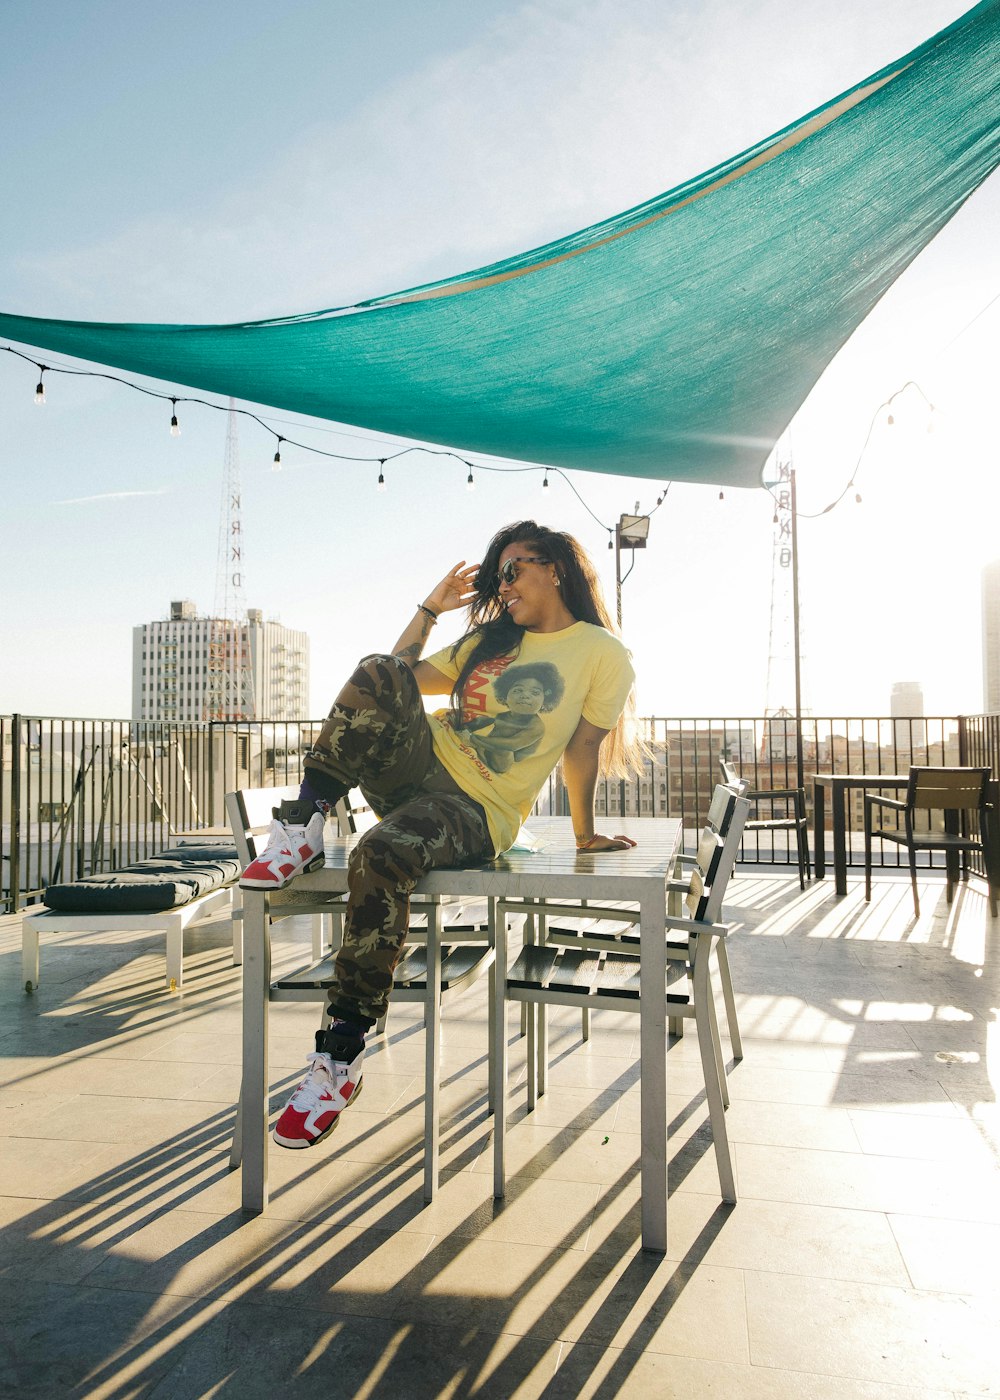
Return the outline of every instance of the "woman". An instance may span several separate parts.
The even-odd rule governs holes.
[[[621,776],[633,766],[635,753],[625,736],[623,712],[635,679],[627,651],[611,631],[595,569],[573,537],[524,520],[496,534],[479,565],[456,564],[418,607],[391,654],[365,657],[339,695],[306,763],[299,800],[281,804],[265,851],[245,870],[242,886],[278,889],[295,875],[322,862],[324,815],[352,786],[359,786],[381,821],[360,838],[350,858],[344,937],[329,998],[330,1028],[316,1033],[316,1053],[273,1130],[275,1142],[290,1149],[312,1146],[334,1129],[342,1110],[360,1092],[365,1033],[385,1011],[409,921],[409,897],[419,877],[431,868],[483,862],[511,847],[548,775],[561,757],[577,848],[589,855],[634,846],[628,838],[594,833],[594,796],[600,771]],[[469,629],[458,643],[421,661],[422,649],[439,614],[469,606]],[[450,708],[426,714],[422,696],[451,696]]]

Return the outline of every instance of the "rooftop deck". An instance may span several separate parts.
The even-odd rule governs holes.
[[[481,983],[444,1010],[443,1188],[432,1207],[421,1206],[422,1030],[413,1007],[394,1007],[387,1037],[368,1052],[365,1091],[329,1142],[303,1154],[272,1149],[272,1204],[266,1218],[246,1219],[226,1160],[239,1081],[240,985],[221,922],[191,936],[183,998],[163,991],[162,937],[128,934],[49,937],[37,993],[21,990],[18,916],[0,918],[0,1395],[108,1397],[440,1397],[810,1397],[833,1400],[1000,1395],[1000,1120],[995,1089],[1000,1073],[1000,921],[991,921],[981,882],[962,887],[949,911],[940,875],[925,875],[916,922],[905,873],[880,875],[869,907],[856,880],[839,902],[828,879],[801,892],[791,873],[745,868],[730,886],[731,954],[747,1057],[731,1071],[729,1123],[741,1200],[721,1206],[693,1029],[670,1048],[671,1184],[668,1258],[655,1261],[639,1251],[637,1027],[631,1018],[600,1013],[585,1045],[574,1013],[552,1014],[551,1088],[530,1119],[515,1091],[508,1200],[493,1202],[486,1092],[486,990]],[[273,1005],[271,1059],[275,1103],[297,1079],[318,1013],[312,1006]],[[275,926],[276,966],[296,964],[308,951],[308,928],[292,919]],[[523,1045],[512,1038],[514,1074],[523,1067]]]

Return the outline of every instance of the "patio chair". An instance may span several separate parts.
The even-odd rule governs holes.
[[[467,988],[485,973],[489,978],[488,1045],[493,1046],[495,945],[485,902],[464,904],[442,896],[415,895],[411,901],[411,920],[403,953],[394,972],[392,1001],[422,1003],[426,1030],[425,1087],[426,1143],[437,1144],[440,1010],[442,1000]],[[317,921],[331,914],[334,928],[329,942],[323,935],[320,955],[305,967],[277,976],[269,986],[268,1001],[310,1001],[322,1004],[320,1029],[328,1028],[327,995],[333,981],[335,956],[341,942],[345,898],[341,895],[304,891],[297,897],[294,881],[270,901],[270,923],[297,914],[308,913]],[[236,832],[251,816],[275,805],[275,790],[260,789],[227,794],[226,807]],[[363,830],[377,820],[356,790],[337,806],[337,824],[341,836]],[[427,938],[429,929],[436,933],[440,947],[440,973],[435,985],[427,976]],[[424,1200],[432,1200],[438,1184],[437,1150],[425,1153]],[[230,1168],[238,1166],[242,1158],[242,1091],[230,1159]],[[382,1034],[385,1026],[384,1016],[372,1034]],[[317,939],[314,924],[313,947]]]
[[[721,921],[723,896],[734,865],[749,810],[749,802],[723,787],[719,800],[725,810],[718,827],[706,824],[687,880],[670,880],[665,935],[682,933],[683,942],[668,941],[668,982],[664,990],[668,1026],[687,1017],[695,1021],[722,1197],[728,1203],[737,1199],[725,1120],[728,1097],[710,967],[712,949],[723,950],[730,927]],[[497,920],[522,912],[540,916],[540,942],[527,943],[507,973],[504,985],[504,1002],[639,1012],[639,937],[628,929],[639,917],[621,906],[526,906],[518,901],[497,900]],[[506,1116],[505,1101],[496,1105],[494,1130],[500,1137],[497,1153],[502,1159]],[[737,1058],[742,1054],[730,984],[726,1005]],[[583,913],[585,922],[567,926],[551,924],[552,918],[577,918]],[[529,1056],[529,1109],[532,1105],[530,1080],[532,1069]]]
[[[806,879],[811,879],[811,864],[808,840],[808,822],[804,788],[751,789],[748,782],[740,777],[734,765],[720,755],[720,767],[723,783],[739,790],[754,807],[763,802],[771,803],[772,815],[765,817],[757,815],[746,822],[745,832],[784,831],[795,833],[800,884],[800,889],[805,890]],[[774,802],[784,803],[784,815],[773,815]]]
[[[524,913],[526,941],[530,944],[546,942],[567,947],[584,947],[638,957],[639,936],[632,931],[639,915],[626,903],[596,907],[586,901],[570,903],[502,901],[498,912]],[[706,819],[703,837],[695,854],[680,853],[676,859],[676,875],[686,866],[692,869],[687,879],[674,879],[669,887],[674,896],[688,894],[692,879],[698,878],[704,891],[712,888],[723,848],[717,838],[725,838],[733,812],[732,796],[735,790],[720,784],[716,786]],[[547,1070],[547,1036],[544,1004],[536,1008],[537,1020],[529,1022],[527,1005],[522,1004],[522,1034],[529,1034],[528,1107],[534,1107],[536,1093],[544,1093]],[[734,1060],[742,1060],[742,1047],[729,962],[724,940],[716,943],[716,955]],[[691,950],[687,941],[667,940],[667,956],[672,962],[689,964]],[[590,1039],[590,1008],[584,1005],[581,1009],[582,1039]],[[677,1036],[683,1035],[683,1018],[671,1018],[670,1031]]]
[[[988,789],[991,779],[989,768],[910,766],[905,799],[895,799],[872,793],[864,796],[865,900],[871,900],[872,841],[876,837],[907,847],[915,914],[919,918],[920,911],[917,881],[917,852],[945,852],[947,902],[951,904],[959,873],[959,858],[962,853],[977,852],[983,854],[986,865],[991,917],[997,917],[997,892],[994,880],[996,853],[988,850],[992,814],[988,810]],[[944,830],[916,830],[917,813],[923,813],[928,820],[934,811],[943,812]],[[895,825],[875,825],[876,809],[897,813]],[[979,836],[968,834],[967,813],[977,813]],[[902,813],[903,826],[897,824]]]

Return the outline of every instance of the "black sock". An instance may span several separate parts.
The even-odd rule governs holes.
[[[334,807],[337,801],[346,796],[349,790],[348,786],[314,768],[307,768],[300,786],[299,799],[313,801],[319,809]]]

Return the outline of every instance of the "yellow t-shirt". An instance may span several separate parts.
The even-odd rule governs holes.
[[[629,653],[622,642],[602,627],[580,621],[555,633],[524,632],[518,652],[498,657],[475,669],[466,682],[462,717],[446,708],[429,715],[436,754],[454,781],[485,810],[496,853],[511,847],[543,784],[561,756],[582,717],[600,728],[611,729],[617,722],[635,678]],[[449,647],[424,659],[454,682],[475,642],[468,641],[453,658]]]

